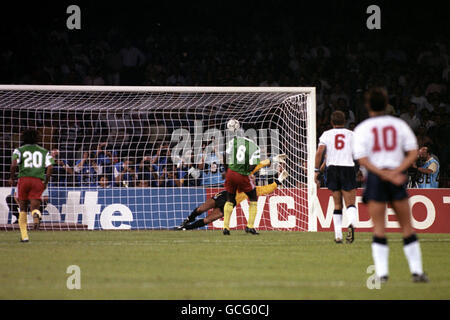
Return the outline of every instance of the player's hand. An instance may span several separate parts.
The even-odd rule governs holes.
[[[286,154],[278,154],[280,155],[275,155],[272,159],[273,162],[284,163],[285,163],[285,158],[286,160],[287,156]]]
[[[395,185],[400,186],[407,182],[407,176],[405,174],[401,173],[396,173],[391,176],[391,181],[389,181]]]
[[[387,170],[382,170],[381,177],[384,180],[390,182],[395,185],[399,186],[403,184],[407,181],[407,176],[400,172],[393,170],[389,170],[385,169]]]
[[[318,181],[318,179],[320,172],[315,172],[314,175],[314,179],[317,183]]]
[[[319,189],[320,183],[320,182],[318,178],[318,177],[320,173],[319,172],[315,172],[314,179],[314,180],[318,187]]]
[[[15,180],[12,178],[11,177],[8,181],[9,185],[12,187],[16,186],[15,185]]]

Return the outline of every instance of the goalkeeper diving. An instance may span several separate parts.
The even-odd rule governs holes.
[[[214,195],[214,196],[208,199],[202,204],[194,209],[189,215],[175,230],[188,230],[200,228],[211,223],[216,220],[221,219],[224,215],[224,207],[227,200],[226,190],[222,190]],[[288,172],[283,169],[279,174],[277,179],[274,179],[272,183],[262,186],[256,186],[256,192],[258,196],[268,195],[275,191],[283,182],[288,176]],[[284,159],[288,156],[283,154],[272,157],[272,160],[268,159],[263,160],[256,166],[251,175],[254,174],[264,167],[270,166],[272,162],[285,163]],[[244,192],[238,192],[236,195],[236,205],[249,198]],[[213,209],[212,213],[206,216],[205,218],[196,220],[197,217],[211,209]]]

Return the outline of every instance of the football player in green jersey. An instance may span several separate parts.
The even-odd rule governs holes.
[[[19,148],[15,149],[13,153],[9,181],[11,186],[15,186],[15,174],[18,166],[19,169],[17,188],[18,188],[19,210],[19,224],[22,242],[28,242],[27,223],[27,213],[28,203],[30,204],[30,208],[34,221],[34,228],[38,229],[42,218],[42,214],[39,210],[41,202],[41,197],[42,193],[46,188],[51,176],[52,170],[53,160],[50,152],[37,144],[39,140],[39,134],[37,130],[31,129],[27,129],[22,134],[23,145]]]
[[[260,149],[257,144],[248,138],[235,136],[228,144],[226,149],[228,170],[227,169],[224,186],[227,193],[227,201],[224,207],[224,224],[223,235],[230,235],[229,225],[231,214],[236,204],[236,191],[243,192],[249,197],[249,217],[245,232],[255,235],[259,233],[254,229],[254,223],[257,211],[257,197],[256,186],[249,177],[260,161]]]

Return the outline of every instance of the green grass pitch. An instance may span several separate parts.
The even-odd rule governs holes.
[[[30,232],[30,243],[19,243],[19,232],[0,232],[0,299],[267,299],[450,299],[450,234],[420,234],[424,268],[430,279],[429,284],[416,284],[411,281],[406,260],[403,253],[401,235],[397,233],[389,234],[390,254],[390,281],[379,289],[368,290],[366,283],[368,277],[367,268],[373,264],[370,249],[371,233],[356,233],[356,241],[352,244],[335,245],[332,233],[284,232],[266,231],[255,237],[239,230],[226,237],[219,231],[110,231]],[[66,286],[67,278],[71,275],[66,272],[68,265],[78,265],[81,270],[81,290],[69,290]]]

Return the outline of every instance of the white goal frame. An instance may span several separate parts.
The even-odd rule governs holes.
[[[318,203],[317,196],[317,188],[314,182],[314,177],[316,145],[316,87],[203,87],[181,86],[174,87],[166,86],[83,86],[61,85],[0,85],[0,91],[57,91],[80,92],[131,92],[140,93],[144,92],[163,93],[284,93],[307,94],[307,147],[307,172],[308,204],[308,231],[317,231],[317,216],[316,212]]]

